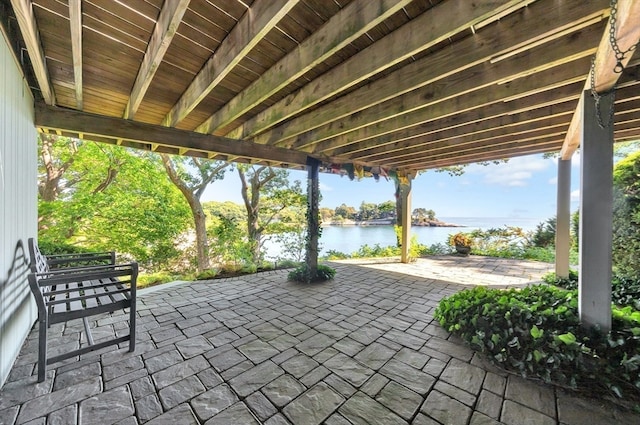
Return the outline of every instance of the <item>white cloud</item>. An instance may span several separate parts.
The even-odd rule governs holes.
[[[325,184],[321,182],[319,184],[319,189],[324,192],[334,191],[332,187]]]
[[[570,198],[572,202],[574,202],[579,201],[580,197],[580,190],[579,189],[573,190],[570,195]]]
[[[552,177],[554,178],[549,179],[548,183],[552,185],[556,185],[558,181],[557,177]]]
[[[543,158],[539,155],[528,156],[512,158],[506,163],[486,166],[476,165],[469,167],[469,172],[476,173],[483,175],[485,183],[510,187],[518,187],[527,186],[529,180],[532,179],[535,173],[546,169],[553,164],[553,160]]]

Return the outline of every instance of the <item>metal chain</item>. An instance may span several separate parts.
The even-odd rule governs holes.
[[[617,0],[611,0],[611,5],[609,35],[609,40],[613,51],[614,51],[616,59],[616,64],[614,68],[614,73],[622,73],[624,69],[623,61],[626,55],[634,51],[640,42],[637,43],[631,46],[625,51],[623,52],[617,42],[616,35],[617,11]]]
[[[593,98],[595,102],[596,118],[599,126],[603,129],[607,128],[613,123],[614,119],[615,88],[615,86],[609,90],[600,94],[595,89],[596,85],[595,80],[595,58],[592,58],[591,65],[590,73],[591,93]],[[608,95],[612,96],[611,103],[609,110],[609,114],[606,124],[603,120],[602,113],[600,107],[600,102],[602,97]]]

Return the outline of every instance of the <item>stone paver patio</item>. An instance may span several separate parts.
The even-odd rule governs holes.
[[[640,417],[600,400],[588,400],[505,373],[491,366],[433,321],[433,311],[439,299],[463,288],[465,284],[524,285],[535,282],[552,267],[548,264],[490,258],[449,256],[428,258],[409,265],[386,261],[344,261],[331,264],[338,270],[335,281],[312,285],[287,283],[285,270],[229,279],[166,285],[139,293],[139,326],[136,353],[114,347],[49,366],[47,381],[36,384],[37,330],[32,331],[0,395],[0,424],[227,424],[308,425],[373,424],[460,425],[631,424],[640,423]],[[80,344],[81,321],[51,327],[50,351]],[[94,321],[94,339],[127,331],[126,316],[119,314]]]

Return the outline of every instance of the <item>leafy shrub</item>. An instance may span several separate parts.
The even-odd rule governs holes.
[[[279,269],[292,268],[297,267],[301,265],[301,263],[293,260],[286,259],[284,260],[280,260],[280,261],[276,263],[276,268]]]
[[[179,276],[175,275],[165,272],[158,272],[154,273],[143,273],[139,274],[136,287],[139,289],[162,284],[177,280],[187,280],[183,276]]]
[[[328,266],[319,264],[317,267],[317,272],[315,276],[311,276],[311,271],[308,266],[309,265],[305,263],[295,269],[288,274],[288,280],[306,283],[324,281],[333,279],[335,275],[336,270]]]
[[[556,228],[556,217],[552,217],[541,223],[537,225],[532,237],[532,242],[533,246],[538,247],[546,248],[555,245]]]
[[[612,302],[619,306],[631,306],[637,310],[640,310],[640,282],[639,280],[617,275],[612,278]]]
[[[491,360],[508,369],[515,370],[523,376],[537,377],[547,382],[578,388],[591,388],[604,386],[619,396],[640,398],[640,312],[630,307],[614,308],[612,331],[605,335],[579,325],[577,290],[562,290],[545,284],[521,289],[499,290],[480,287],[462,291],[442,300],[435,312],[435,317],[445,329],[458,335],[466,341],[475,349],[487,354]]]
[[[574,270],[569,270],[569,274],[568,278],[560,278],[556,276],[555,272],[548,273],[541,278],[545,283],[556,286],[561,288],[573,290],[578,288],[578,272]]]
[[[333,250],[328,250],[326,255],[327,259],[332,260],[337,260],[350,258],[350,255],[339,251]]]
[[[614,194],[613,217],[613,263],[617,274],[631,279],[640,280],[640,180],[638,176],[640,172],[640,152],[631,155],[617,163],[614,170]]]

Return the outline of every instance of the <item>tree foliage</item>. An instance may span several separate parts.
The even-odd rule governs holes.
[[[614,196],[613,219],[613,263],[617,274],[623,277],[638,280],[640,279],[640,152],[636,152],[616,164],[614,171]]]
[[[47,136],[44,143],[39,143],[39,236],[42,242],[51,246],[66,244],[94,250],[114,250],[127,255],[150,267],[163,263],[177,254],[175,242],[188,226],[188,207],[168,180],[159,163],[152,154],[94,142],[62,138],[53,139]],[[44,196],[45,188],[58,188]],[[53,168],[60,171],[53,174],[49,171]],[[52,177],[58,181],[52,183]]]

